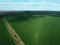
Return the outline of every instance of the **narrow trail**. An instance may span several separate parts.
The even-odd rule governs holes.
[[[9,23],[5,18],[3,18],[3,22],[4,22],[10,34],[10,35],[13,39],[16,45],[26,45],[24,43],[15,31]]]

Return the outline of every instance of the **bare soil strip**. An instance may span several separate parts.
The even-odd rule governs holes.
[[[4,22],[10,34],[14,41],[16,45],[25,45],[21,39],[12,27],[9,23],[5,18],[3,18],[3,22]]]

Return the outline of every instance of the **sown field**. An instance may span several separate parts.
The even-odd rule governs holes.
[[[32,17],[27,20],[23,20],[23,22],[21,19],[19,20],[14,19],[14,21],[13,21],[13,17],[7,17],[7,19],[11,25],[21,38],[26,45],[60,45],[60,17],[46,16],[45,17],[41,17],[33,18]]]
[[[15,45],[11,37],[10,36],[8,31],[6,27],[3,22],[2,18],[0,18],[0,45]]]

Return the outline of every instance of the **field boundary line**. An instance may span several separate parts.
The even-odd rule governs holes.
[[[11,37],[11,39],[12,37],[16,45],[26,45],[24,43],[15,31],[12,27],[7,20],[8,19],[3,18],[3,22],[5,23],[6,28],[7,28],[9,33]]]

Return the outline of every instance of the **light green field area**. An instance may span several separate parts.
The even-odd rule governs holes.
[[[15,45],[12,39],[9,34],[8,30],[7,30],[5,25],[4,24],[2,19],[0,17],[0,45]]]
[[[60,17],[46,16],[45,17],[31,18],[28,19],[30,20],[23,21],[19,20],[18,22],[18,20],[14,21],[12,21],[13,17],[12,19],[7,17],[8,20],[11,25],[15,30],[21,38],[26,45],[60,45]]]

